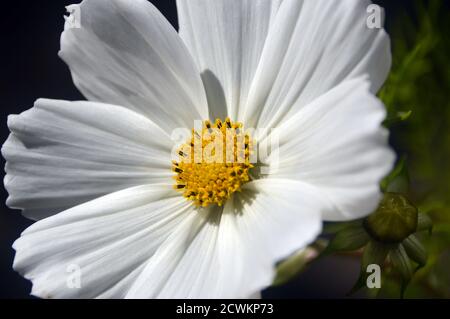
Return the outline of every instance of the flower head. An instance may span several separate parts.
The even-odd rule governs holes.
[[[5,185],[9,192],[8,206],[23,209],[24,215],[37,221],[15,242],[16,256],[13,267],[33,282],[33,295],[51,298],[153,298],[248,297],[273,283],[277,262],[310,244],[321,231],[322,221],[350,220],[365,216],[375,209],[381,197],[379,183],[392,167],[394,155],[387,145],[387,131],[380,126],[385,117],[385,108],[374,95],[381,86],[390,68],[390,40],[383,29],[371,29],[366,26],[368,1],[354,0],[177,0],[180,30],[176,32],[152,4],[144,0],[85,0],[78,6],[79,28],[67,23],[61,38],[61,57],[69,65],[75,84],[89,101],[71,102],[39,99],[30,110],[8,119],[11,134],[1,151],[7,161]],[[233,131],[231,142],[221,135],[196,143],[196,134],[205,135],[211,130],[225,133],[224,127]],[[279,147],[268,147],[267,155],[252,162],[252,151],[271,144],[275,130]],[[80,286],[76,289],[67,284],[73,264],[80,270]],[[191,133],[178,146],[171,138],[172,132],[180,127]],[[226,150],[208,148],[211,143],[225,141]],[[259,134],[252,135],[242,128],[259,129]],[[195,121],[205,125],[196,131]],[[179,157],[171,156],[175,148]]]

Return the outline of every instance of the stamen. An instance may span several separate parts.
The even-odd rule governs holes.
[[[220,206],[224,205],[225,201],[231,197],[234,192],[240,191],[241,186],[250,181],[249,170],[254,167],[250,162],[251,151],[253,144],[250,135],[244,132],[242,123],[234,123],[228,118],[223,122],[217,118],[213,125],[210,121],[204,121],[201,132],[193,129],[191,138],[179,149],[180,160],[173,162],[173,171],[178,174],[173,178],[177,181],[174,188],[182,192],[184,197],[194,202],[196,206],[206,207],[212,204]]]

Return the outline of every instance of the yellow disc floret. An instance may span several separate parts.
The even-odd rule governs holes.
[[[191,138],[177,150],[179,159],[173,162],[173,171],[178,174],[175,176],[176,182],[175,188],[181,191],[186,198],[193,201],[196,206],[206,207],[213,203],[221,207],[234,192],[239,191],[242,185],[250,180],[249,171],[253,166],[250,162],[253,146],[250,134],[244,132],[242,123],[234,123],[228,118],[223,122],[218,119],[213,123],[209,121],[203,121],[201,130],[193,129]]]

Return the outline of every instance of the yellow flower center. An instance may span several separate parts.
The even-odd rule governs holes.
[[[231,196],[234,192],[239,191],[242,185],[250,181],[249,171],[253,166],[250,162],[253,145],[250,135],[244,131],[242,123],[233,123],[228,117],[223,123],[219,118],[213,123],[205,120],[202,124],[202,129],[197,131],[193,129],[191,138],[179,148],[178,153],[179,159],[173,162],[173,171],[178,174],[173,177],[177,180],[174,188],[182,192],[187,199],[193,201],[196,206],[206,207],[212,204],[223,205]]]

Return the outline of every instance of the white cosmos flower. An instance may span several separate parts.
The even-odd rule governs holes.
[[[393,165],[394,155],[387,145],[387,132],[380,125],[386,115],[383,105],[374,95],[382,85],[390,68],[390,40],[383,29],[369,29],[366,25],[368,0],[178,0],[179,35],[152,4],[144,0],[85,0],[80,4],[81,28],[66,28],[62,35],[60,55],[70,67],[75,84],[89,101],[72,102],[41,99],[30,110],[7,119],[11,134],[1,150],[7,162],[5,185],[10,194],[7,205],[22,209],[25,216],[38,221],[26,230],[15,243],[16,254],[14,268],[33,282],[32,295],[51,298],[153,298],[248,297],[271,284],[276,263],[313,241],[320,232],[323,221],[342,221],[363,217],[375,208],[380,198],[378,183]],[[251,180],[220,207],[215,204],[201,209],[174,188],[171,154],[174,143],[169,136],[174,128],[193,128],[194,121],[228,117],[251,128],[278,128],[280,141],[279,168],[264,178]],[[75,289],[67,283],[74,265],[80,269],[80,287]]]

